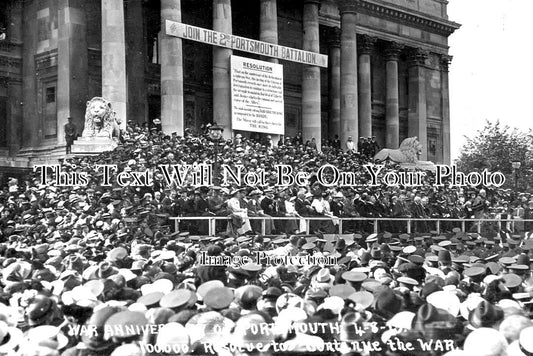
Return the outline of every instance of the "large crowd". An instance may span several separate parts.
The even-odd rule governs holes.
[[[62,172],[88,176],[86,184],[63,186],[53,184],[52,172],[44,185],[41,169],[23,179],[11,178],[0,194],[0,354],[11,355],[296,355],[533,355],[532,333],[533,279],[531,274],[533,198],[530,193],[489,187],[455,188],[434,186],[430,174],[423,185],[415,187],[368,186],[364,164],[369,163],[378,147],[373,138],[359,140],[358,149],[346,149],[339,141],[323,142],[319,152],[312,141],[304,143],[300,135],[274,143],[271,137],[256,141],[239,135],[230,140],[211,140],[207,131],[199,135],[186,131],[184,137],[163,134],[160,129],[129,125],[117,149],[97,156],[74,156],[61,162]],[[255,186],[217,186],[168,185],[159,169],[159,165],[213,163],[215,180],[220,179],[221,164],[244,167],[243,173],[272,169],[282,163],[311,174],[308,185],[279,186],[274,184]],[[312,173],[326,163],[358,175],[359,185],[329,187],[319,183]],[[155,171],[151,184],[138,187],[133,179],[103,187],[104,173],[97,165],[117,165],[116,172]],[[404,222],[364,220],[339,222],[339,218],[450,218],[437,227],[417,219],[408,234]],[[501,218],[501,222],[479,226],[474,220],[462,229],[457,219]],[[183,218],[177,226],[171,218],[216,217],[215,236],[208,236],[208,221]],[[402,170],[397,164],[386,162],[386,171]]]

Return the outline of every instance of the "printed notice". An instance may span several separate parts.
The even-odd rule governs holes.
[[[284,135],[284,111],[283,88],[283,65],[231,55],[231,62],[232,128],[236,130],[249,131]]]

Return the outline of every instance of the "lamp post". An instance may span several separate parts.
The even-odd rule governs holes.
[[[514,188],[516,191],[518,184],[518,178],[517,171],[520,169],[521,165],[521,161],[514,160],[510,163],[512,163],[513,172]]]
[[[215,156],[213,172],[214,177],[213,182],[216,185],[218,182],[218,152],[220,140],[222,138],[222,134],[224,130],[221,126],[218,126],[216,122],[214,124],[209,127],[209,131],[208,134],[211,140],[214,142],[215,146]]]

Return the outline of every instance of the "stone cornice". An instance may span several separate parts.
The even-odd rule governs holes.
[[[10,52],[15,49],[21,48],[23,46],[21,45],[23,44],[14,42],[6,41],[0,41],[0,51]]]
[[[365,1],[359,0],[358,5],[352,9],[355,12],[360,13],[381,18],[386,18],[398,23],[404,24],[408,26],[415,27],[426,31],[440,34],[446,36],[451,35],[456,29],[460,28],[460,24],[441,18],[433,16],[408,8],[388,3],[378,0],[367,0]],[[329,14],[322,14],[320,17],[321,24],[329,26],[339,25],[340,17]],[[341,7],[340,2],[350,0],[339,0],[338,4],[339,12]]]
[[[419,28],[446,36],[451,35],[456,29],[460,28],[460,24],[447,20],[434,17],[411,9],[398,6],[391,7],[389,3],[384,2],[380,0],[367,0],[359,2],[358,12],[369,15],[373,15],[382,18],[387,18],[400,23]]]
[[[41,70],[50,67],[57,66],[58,54],[57,49],[56,49],[49,51],[35,55],[35,64],[36,70]]]
[[[15,76],[3,73],[0,73],[0,85],[5,87],[11,84],[21,84],[22,82],[22,78],[19,76]]]
[[[1,55],[0,56],[0,66],[4,67],[9,67],[17,69],[20,69],[22,64],[22,60],[19,58],[9,56]]]

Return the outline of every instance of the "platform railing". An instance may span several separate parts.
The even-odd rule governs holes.
[[[467,226],[470,233],[473,226],[476,233],[481,233],[483,223],[502,224],[510,224],[509,229],[514,231],[516,224],[533,223],[533,219],[515,219],[511,218],[505,219],[486,218],[482,219],[436,218],[389,218],[385,217],[377,218],[355,217],[325,217],[327,216],[299,217],[290,216],[284,217],[270,217],[256,216],[244,218],[250,220],[261,220],[261,234],[266,235],[266,220],[278,221],[283,220],[293,220],[297,221],[304,220],[306,228],[305,234],[309,234],[310,221],[330,221],[338,226],[338,233],[343,233],[343,228],[346,222],[355,222],[370,223],[373,225],[372,229],[374,233],[382,232],[386,229],[379,229],[380,222],[384,222],[388,224],[397,222],[396,227],[405,228],[402,232],[410,233],[417,232],[424,233],[428,233],[433,230],[440,234],[442,229],[442,223],[450,224],[455,227],[460,227],[461,231],[467,232]],[[216,236],[216,221],[227,221],[231,220],[231,216],[180,216],[169,218],[174,221],[175,227],[175,231],[180,231],[179,226],[181,221],[207,221],[209,225],[209,236]],[[427,231],[417,231],[417,223],[426,223],[436,228],[426,228]]]

